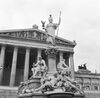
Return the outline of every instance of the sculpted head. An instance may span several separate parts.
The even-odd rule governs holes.
[[[61,59],[61,62],[65,62],[65,59]]]
[[[42,57],[39,57],[39,60],[42,60]]]
[[[49,23],[53,23],[53,19],[51,13],[49,16],[49,17],[48,21],[49,19]]]

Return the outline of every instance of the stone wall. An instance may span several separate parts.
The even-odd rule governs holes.
[[[100,91],[85,91],[85,98],[100,98]]]
[[[17,95],[17,88],[16,87],[10,88],[12,87],[4,87],[0,86],[0,98],[18,98]]]

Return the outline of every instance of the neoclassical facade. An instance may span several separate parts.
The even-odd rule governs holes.
[[[28,79],[32,74],[31,70],[33,62],[37,63],[38,57],[42,56],[42,57],[45,61],[48,68],[48,73],[50,72],[52,73],[56,71],[56,67],[60,59],[64,58],[66,63],[66,64],[70,66],[72,70],[71,73],[71,77],[74,78],[74,62],[73,58],[74,52],[74,48],[76,44],[73,40],[73,42],[59,37],[55,37],[55,45],[51,45],[53,44],[47,42],[46,32],[38,29],[38,27],[34,27],[30,29],[24,29],[10,30],[6,30],[0,31],[0,68],[1,66],[0,73],[0,85],[8,86],[15,87],[13,86],[18,86],[21,81],[24,81]],[[55,57],[50,57],[53,59],[49,59],[49,55],[46,55],[45,50],[51,48],[53,48],[57,50],[57,53]]]
[[[80,67],[76,73],[75,71],[75,78],[77,82],[77,86],[81,89],[83,89],[85,91],[100,91],[100,73],[93,73],[86,68],[82,68],[81,70]]]

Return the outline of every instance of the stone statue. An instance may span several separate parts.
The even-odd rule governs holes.
[[[65,59],[63,59],[58,63],[57,68],[58,72],[62,72],[61,73],[69,75],[71,71],[71,70],[68,65],[65,64]]]
[[[39,57],[39,59],[35,65],[33,62],[33,69],[32,67],[33,76],[31,77],[40,76],[44,76],[47,70],[47,67],[44,60],[43,61],[42,57]]]
[[[87,68],[86,65],[88,63],[85,63],[84,65],[83,63],[83,67],[86,71]]]
[[[41,91],[42,93],[52,91],[56,91],[58,89],[63,91],[64,92],[70,92],[77,93],[75,92],[82,94],[83,94],[83,90],[82,92],[76,85],[75,87],[76,81],[73,80],[69,78],[64,74],[58,73],[53,74],[55,75],[45,77],[43,80],[42,78],[41,85],[40,87],[33,90],[35,92],[33,93]]]
[[[86,64],[88,63],[85,63],[83,64],[79,66],[78,65],[78,69],[88,70],[87,69]]]
[[[76,86],[76,81],[73,80],[64,74],[62,73],[57,73],[59,72],[55,73],[51,75],[47,75],[43,77],[42,76],[40,83],[41,81],[41,85],[39,87],[35,88],[33,88],[35,87],[31,88],[32,82],[31,84],[31,80],[26,82],[25,84],[25,82],[19,86],[18,94],[22,96],[29,96],[30,94],[34,94],[33,95],[37,93],[48,93],[52,92],[50,93],[59,92],[57,93],[62,92],[70,92],[74,94],[76,93],[79,94],[83,94],[85,93]]]
[[[54,37],[55,37],[55,31],[60,24],[61,20],[61,18],[59,18],[59,22],[57,23],[53,23],[53,20],[52,15],[50,15],[48,21],[49,19],[49,24],[46,25],[46,30],[48,34]]]
[[[47,24],[45,29],[47,33],[47,42],[52,44],[55,45],[55,30],[57,29],[61,22],[61,18],[59,16],[59,22],[57,23],[53,23],[53,20],[52,15],[50,15],[48,21],[49,19],[49,23]],[[42,23],[43,25],[43,22]]]
[[[57,77],[54,75],[50,76],[46,76],[46,77],[41,79],[41,86],[33,91],[37,92],[40,91],[43,93],[49,91],[53,91],[55,87],[57,81]]]
[[[45,22],[43,21],[41,21],[42,25],[42,28],[45,29]]]

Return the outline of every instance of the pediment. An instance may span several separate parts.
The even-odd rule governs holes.
[[[46,32],[43,31],[38,29],[18,29],[16,30],[6,30],[0,31],[0,37],[14,38],[20,39],[33,40],[34,41],[35,40],[36,41],[45,42],[46,44],[47,40],[46,42],[47,38]],[[55,39],[55,43],[60,45],[64,45],[75,46],[76,44],[77,43],[73,42],[63,39],[59,37],[56,37]]]

